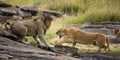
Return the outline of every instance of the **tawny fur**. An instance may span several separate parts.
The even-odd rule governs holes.
[[[120,37],[120,29],[115,29],[114,32],[115,36],[117,36],[117,38]]]
[[[23,42],[25,40],[25,36],[33,36],[34,39],[41,47],[40,42],[38,38],[40,38],[41,41],[49,47],[51,47],[53,46],[49,44],[44,37],[45,32],[46,34],[47,28],[48,30],[50,26],[53,19],[50,15],[46,14],[42,14],[41,16],[36,18],[32,20],[17,21],[13,22],[12,24],[8,23],[5,25],[6,28],[10,30],[12,30],[10,31],[18,37],[18,41]]]
[[[109,45],[108,39],[106,35],[101,33],[99,33],[87,32],[78,28],[72,27],[64,27],[60,29],[55,33],[60,36],[60,40],[57,41],[56,44],[67,43],[73,43],[73,47],[75,47],[76,43],[85,44],[91,44],[99,47],[100,49],[97,51],[100,52],[102,48],[107,51],[110,50]]]

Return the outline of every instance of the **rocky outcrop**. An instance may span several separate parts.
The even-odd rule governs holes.
[[[90,52],[85,53],[87,52],[82,52],[84,53],[80,53],[75,57],[80,58],[84,60],[120,60],[120,56],[119,58],[120,54],[120,53],[114,53],[116,52],[112,53],[113,52],[109,53],[102,53]]]
[[[13,6],[2,1],[0,1],[0,7],[11,7]]]
[[[58,17],[62,17],[64,15],[60,12],[50,10],[46,10],[40,9],[41,12],[45,13]]]
[[[0,1],[0,23],[4,23],[9,20],[25,20],[33,18],[31,17],[33,16],[37,16],[41,14],[38,12],[45,13],[46,13],[56,17],[62,17],[63,14],[60,12],[49,10],[42,10],[44,9],[40,10],[36,7],[34,6],[21,6],[11,7],[13,6],[4,2]]]

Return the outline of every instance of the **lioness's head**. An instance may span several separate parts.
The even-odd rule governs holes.
[[[61,38],[66,35],[68,34],[67,28],[63,28],[59,29],[56,33],[56,35],[60,36],[58,37]]]
[[[120,29],[115,29],[114,32],[114,34],[118,37],[120,37]]]

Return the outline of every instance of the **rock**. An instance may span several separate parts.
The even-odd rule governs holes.
[[[58,17],[62,17],[62,13],[54,11],[48,10],[43,10],[43,11],[38,9],[37,7],[31,6],[20,6],[12,7],[12,5],[5,3],[1,1],[0,2],[0,23],[4,24],[6,21],[10,20],[14,21],[15,20],[21,20],[25,19],[26,20],[30,19],[34,16],[37,16],[38,14],[38,12],[46,13],[51,15],[54,16]]]
[[[13,56],[6,54],[0,54],[0,60],[4,59],[3,60],[13,59]]]
[[[120,59],[119,55],[120,57],[120,53],[111,53],[113,52],[109,53],[101,53],[91,52],[87,53],[83,52],[84,53],[80,53],[75,57],[80,58],[82,58],[84,60],[120,60]]]
[[[49,10],[44,10],[40,9],[40,11],[43,11],[41,12],[46,13],[52,15],[56,17],[62,17],[64,15],[60,12]]]
[[[18,8],[8,7],[6,8],[0,8],[1,15],[4,16],[11,16],[16,15],[17,17],[17,15],[21,17],[24,17],[24,12],[23,12]]]
[[[6,7],[8,8],[0,8],[1,15],[6,16],[12,16],[17,14],[17,13],[14,8],[10,7]]]
[[[78,54],[78,48],[71,47],[59,45],[55,45],[54,52],[65,55],[70,56],[74,56],[72,55]],[[40,47],[43,49],[47,50],[46,47]]]
[[[36,16],[39,10],[38,8],[29,6],[16,6],[16,7],[21,9],[23,11],[27,13],[30,13],[32,17],[33,16]]]
[[[2,1],[0,1],[0,7],[11,7],[13,6]]]
[[[78,48],[70,47],[66,46],[56,45],[55,47],[58,52],[61,52],[61,54],[68,55],[68,56],[72,56],[76,54],[78,54]]]

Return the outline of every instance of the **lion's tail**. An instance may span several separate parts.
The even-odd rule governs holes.
[[[5,25],[5,27],[7,30],[10,29],[10,24],[11,26],[10,22],[7,22]]]

